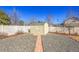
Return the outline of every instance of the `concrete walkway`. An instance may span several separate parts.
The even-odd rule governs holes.
[[[35,52],[43,52],[43,48],[41,35],[38,35],[36,41]]]

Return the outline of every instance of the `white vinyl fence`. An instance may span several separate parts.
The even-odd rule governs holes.
[[[21,26],[9,25],[0,25],[0,34],[11,35],[13,35],[18,32],[28,33],[30,28],[30,26]],[[49,27],[49,32],[55,32],[60,33],[64,33],[68,34],[69,32],[68,28],[66,27]],[[71,34],[75,34],[79,35],[79,27],[72,27],[74,28],[70,28],[70,32]]]
[[[49,32],[55,32],[60,33],[64,33],[68,34],[69,33],[69,29],[66,27],[49,27]],[[75,34],[79,35],[79,27],[72,27],[71,26],[70,31],[71,34]]]
[[[18,32],[23,32],[24,33],[28,32],[28,31],[30,28],[30,26],[21,26],[9,25],[0,25],[0,34],[12,35]]]

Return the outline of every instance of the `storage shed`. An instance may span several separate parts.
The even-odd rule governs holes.
[[[30,33],[34,35],[46,35],[48,32],[48,23],[32,23],[30,29]]]

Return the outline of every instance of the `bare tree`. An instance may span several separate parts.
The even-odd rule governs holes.
[[[69,8],[67,14],[67,19],[68,19],[72,17],[73,17],[73,12],[72,8]],[[70,29],[71,31],[71,26],[67,25],[69,26],[65,26],[68,28],[69,36],[71,34]]]
[[[51,24],[52,16],[53,15],[48,15],[47,18],[47,22],[49,27],[49,31],[50,31],[52,23]]]
[[[15,8],[13,8],[13,11],[11,17],[11,24],[14,25],[19,25],[19,18]]]
[[[30,20],[30,24],[29,25],[35,22],[36,22],[36,17],[34,15]]]
[[[48,15],[47,20],[47,21],[50,27],[51,23],[52,25],[51,19],[52,21],[52,15]]]

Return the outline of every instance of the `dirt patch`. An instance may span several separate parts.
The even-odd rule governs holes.
[[[19,31],[15,33],[15,35],[24,34],[24,32]]]
[[[53,34],[64,35],[68,36],[70,34],[63,33],[59,33],[53,32],[49,32],[49,34]]]
[[[7,36],[9,35],[0,35],[0,39],[3,39],[16,36],[21,35],[26,33],[18,33],[20,32],[16,33],[13,35]]]
[[[9,37],[5,35],[0,35],[0,39],[3,39]]]
[[[73,34],[63,33],[54,32],[50,32],[48,33],[57,34],[63,35],[67,35],[70,36],[68,35],[75,36],[79,36],[77,34]]]

